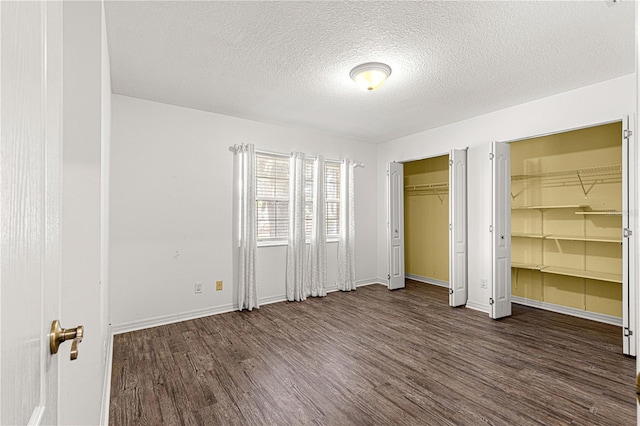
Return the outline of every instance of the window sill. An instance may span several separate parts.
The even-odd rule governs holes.
[[[288,245],[287,241],[263,241],[257,243],[257,247],[259,248],[266,247],[287,246]]]
[[[289,242],[285,241],[263,241],[257,243],[257,247],[260,248],[266,247],[270,247],[287,246]],[[327,239],[326,243],[338,243],[340,239],[336,238],[330,238],[332,239]],[[306,244],[310,243],[311,242],[307,241]]]

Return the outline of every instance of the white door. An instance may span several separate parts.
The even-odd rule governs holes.
[[[496,319],[511,315],[511,236],[510,175],[510,146],[506,143],[494,142],[491,156],[492,166],[492,223],[490,228],[492,239],[492,275],[491,296],[489,301],[490,307],[490,317]]]
[[[635,133],[633,129],[633,117],[628,116],[623,119],[622,151],[623,155],[622,163],[623,167],[622,225],[623,229],[623,281],[622,285],[623,305],[623,353],[632,356],[636,356],[636,340],[634,335],[636,331],[636,320],[635,287],[631,278],[635,276],[635,248],[636,228],[630,213],[635,207],[635,195],[637,174],[635,164]]]
[[[62,4],[57,2],[0,2],[0,230],[2,236],[0,250],[0,376],[0,424],[57,424],[58,361],[50,355],[48,337],[52,321],[57,318],[60,300],[60,251],[59,228],[61,152],[62,30]]]
[[[466,304],[468,292],[467,287],[467,192],[467,150],[452,150],[450,154],[449,185],[449,251],[449,306],[461,306]]]
[[[388,180],[388,221],[387,226],[388,236],[387,240],[388,244],[388,278],[389,282],[388,287],[391,290],[405,287],[405,270],[404,247],[404,190],[403,163],[391,162],[388,166],[387,172]]]

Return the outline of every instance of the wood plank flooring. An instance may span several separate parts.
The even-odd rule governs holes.
[[[572,425],[635,425],[635,359],[622,355],[621,328],[513,304],[513,317],[497,321],[489,319],[486,314],[466,308],[449,308],[447,289],[408,281],[406,289],[391,291],[377,284],[348,293],[333,293],[322,299],[313,298],[301,303],[285,302],[264,306],[252,312],[234,312],[115,336],[110,409],[110,425],[435,425]]]

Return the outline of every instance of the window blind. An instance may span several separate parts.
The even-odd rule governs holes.
[[[267,243],[286,242],[288,237],[289,215],[288,209],[289,203],[289,157],[263,153],[256,153],[256,192],[257,214],[257,235],[258,241]],[[340,234],[340,184],[341,162],[328,160],[324,162],[325,172],[326,221],[327,233],[326,238],[338,238]],[[307,238],[310,238],[313,224],[312,218],[313,198],[314,159],[308,159],[305,163],[305,229]]]
[[[340,235],[340,205],[341,175],[341,165],[339,162],[325,161],[325,187],[326,209],[326,216],[327,238],[338,238]]]
[[[278,241],[287,239],[288,233],[289,174],[289,158],[266,154],[256,154],[256,192],[257,214],[257,236],[259,241]]]
[[[305,234],[307,239],[311,238],[312,229],[313,223],[313,191],[314,169],[314,159],[307,159],[305,162],[305,168],[304,172],[305,176]]]

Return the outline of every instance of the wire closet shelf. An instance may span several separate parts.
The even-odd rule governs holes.
[[[520,184],[523,191],[527,188],[529,183],[535,182],[544,187],[571,186],[573,185],[581,187],[585,196],[586,197],[596,184],[610,184],[622,182],[622,164],[614,164],[612,165],[597,166],[566,170],[523,174],[519,175],[512,175],[511,180],[512,184]]]
[[[546,182],[569,183],[578,183],[581,178],[596,178],[599,180],[605,180],[615,182],[621,181],[622,177],[622,164],[611,165],[599,166],[575,169],[571,169],[556,171],[515,175],[511,177],[512,182],[523,181],[535,179],[540,179]]]

